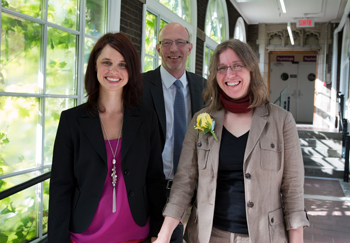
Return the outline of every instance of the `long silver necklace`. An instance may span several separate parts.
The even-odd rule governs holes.
[[[113,166],[111,171],[112,171],[111,175],[112,179],[113,191],[113,201],[112,212],[115,213],[116,211],[116,196],[115,187],[117,180],[116,168],[115,163],[116,165],[116,159],[115,159],[117,152],[121,135],[123,124],[123,120],[122,122],[119,134],[119,139],[118,139],[115,151],[113,151],[111,144],[106,131],[102,118],[100,116],[101,123],[105,134],[111,150],[113,156],[112,163]]]

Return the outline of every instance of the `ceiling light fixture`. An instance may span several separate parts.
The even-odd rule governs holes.
[[[285,7],[284,0],[280,0],[280,3],[282,10],[283,13],[286,13],[286,8]]]
[[[292,45],[294,45],[294,40],[293,35],[290,24],[288,21],[287,27],[290,39]]]

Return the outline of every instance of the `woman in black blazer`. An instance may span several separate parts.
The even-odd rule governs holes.
[[[113,243],[118,242],[141,242],[152,237],[153,242],[163,222],[162,209],[165,204],[165,183],[162,164],[160,140],[157,119],[152,111],[139,104],[142,91],[142,82],[140,72],[140,59],[131,41],[122,33],[108,33],[99,39],[92,51],[89,58],[85,79],[85,83],[88,99],[86,103],[77,107],[62,112],[55,141],[52,166],[50,188],[48,236],[49,242],[74,242],[78,243],[95,242]]]

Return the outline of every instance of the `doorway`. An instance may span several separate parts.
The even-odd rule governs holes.
[[[295,53],[286,55],[285,53],[271,53],[275,55],[270,55],[270,66],[269,81],[270,101],[278,104],[291,112],[296,122],[300,124],[313,124],[314,106],[314,100],[316,73],[316,59],[317,57],[315,53]],[[284,104],[281,103],[281,100],[285,100]],[[286,96],[282,97],[284,93]]]

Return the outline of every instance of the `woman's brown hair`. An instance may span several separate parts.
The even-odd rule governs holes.
[[[220,99],[220,95],[221,89],[218,84],[216,79],[217,69],[220,54],[228,49],[232,49],[246,66],[246,67],[250,72],[251,77],[249,89],[250,97],[250,104],[249,108],[261,107],[269,103],[269,99],[267,87],[260,72],[258,63],[258,59],[254,51],[251,46],[237,39],[230,39],[219,44],[216,48],[210,60],[209,71],[209,76],[207,82],[207,87],[203,92],[204,100],[210,111],[220,110],[222,106]]]
[[[87,93],[88,99],[86,103],[86,108],[89,115],[93,116],[97,115],[98,111],[102,107],[98,107],[99,91],[99,82],[97,78],[96,63],[97,59],[101,53],[103,48],[108,45],[117,51],[123,56],[126,63],[129,78],[127,84],[123,88],[122,98],[124,105],[132,108],[139,104],[142,94],[142,86],[141,67],[140,58],[131,40],[123,33],[107,33],[100,38],[95,45],[92,50],[89,58],[85,76],[85,88]]]

